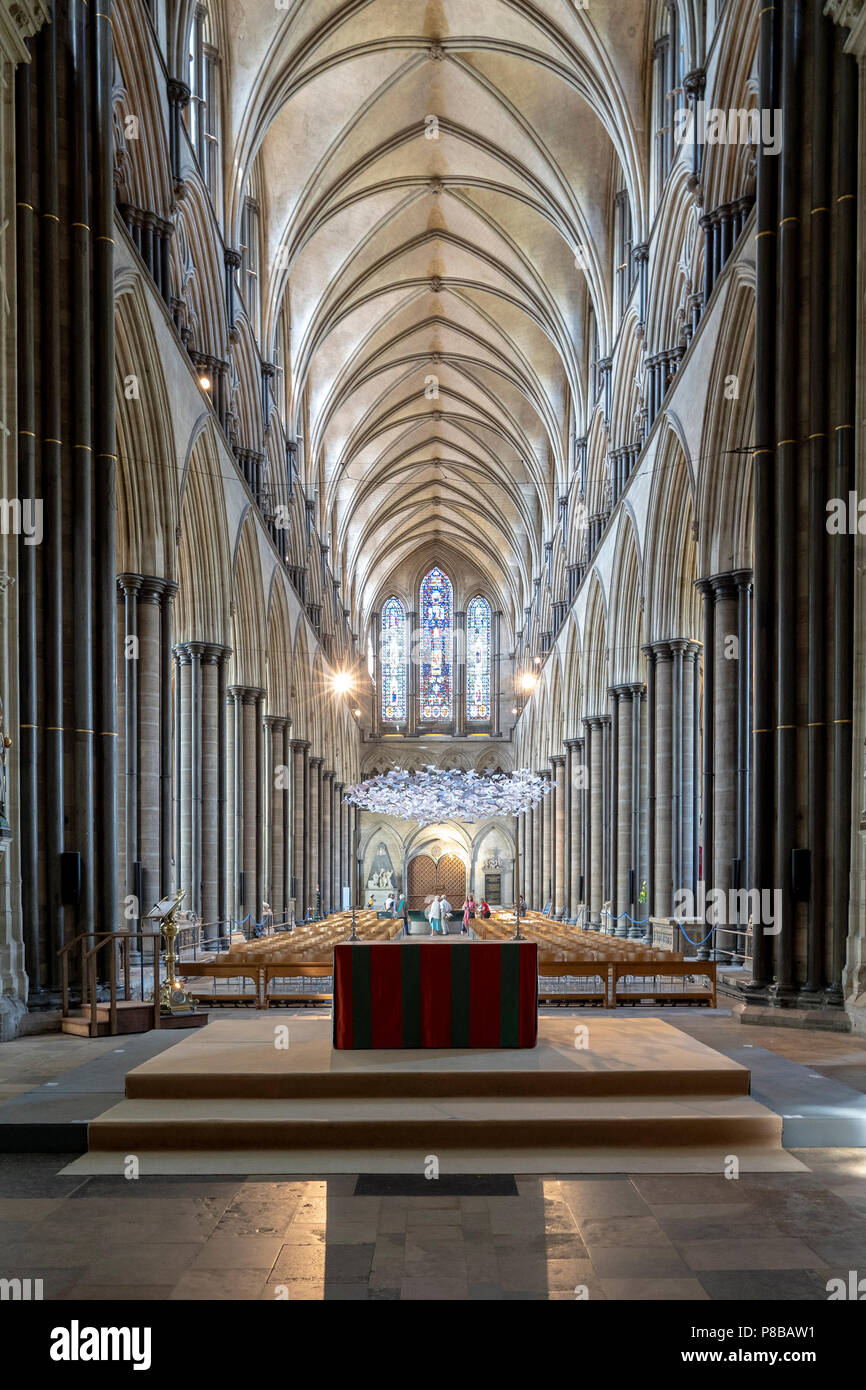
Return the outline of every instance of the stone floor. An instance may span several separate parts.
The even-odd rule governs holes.
[[[827,1280],[866,1270],[866,1158],[863,1151],[801,1151],[796,1155],[812,1167],[810,1173],[752,1175],[729,1181],[721,1177],[612,1176],[601,1178],[517,1178],[517,1196],[438,1196],[431,1181],[429,1195],[356,1197],[354,1177],[309,1180],[97,1177],[82,1180],[58,1175],[62,1156],[0,1155],[0,1277],[42,1278],[46,1300],[149,1299],[178,1300],[338,1299],[523,1300],[588,1298],[622,1300],[827,1300]]]
[[[288,1180],[284,1177],[81,1177],[60,1175],[75,1154],[0,1154],[0,1278],[42,1278],[46,1299],[375,1299],[486,1300],[589,1299],[634,1300],[826,1300],[829,1278],[866,1277],[866,1138],[859,1101],[866,1090],[866,1040],[848,1035],[773,1028],[745,1029],[728,1008],[715,1011],[647,1011],[740,1061],[755,1058],[754,1087],[787,1118],[786,1132],[811,1124],[809,1140],[789,1146],[806,1171],[741,1177],[630,1175],[529,1177],[517,1174],[517,1196],[437,1195],[435,1182],[416,1196],[354,1196],[354,1176]],[[45,1095],[84,1062],[97,1062],[94,1094],[113,1091],[117,1075],[141,1058],[150,1038],[77,1039],[54,1034],[0,1047],[0,1114],[31,1089]],[[831,1148],[818,1141],[840,1126],[858,1138]],[[808,1111],[812,1086],[823,1101]],[[571,1009],[575,1022],[593,1015]]]

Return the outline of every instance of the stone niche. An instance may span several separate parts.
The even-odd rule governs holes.
[[[395,872],[390,853],[384,841],[379,841],[376,846],[374,855],[368,866],[365,881],[365,904],[372,894],[375,907],[381,907],[390,893],[398,894],[400,890],[399,874]]]

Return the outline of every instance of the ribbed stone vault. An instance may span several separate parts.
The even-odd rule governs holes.
[[[644,214],[643,62],[647,47],[647,7],[638,1],[584,11],[568,0],[452,0],[352,3],[312,0],[276,11],[270,0],[253,0],[236,32],[225,36],[231,79],[230,143],[235,150],[235,182],[227,191],[229,221],[237,222],[250,168],[257,158],[270,295],[264,309],[263,342],[274,341],[279,315],[288,308],[291,366],[290,424],[300,438],[303,477],[319,498],[321,524],[351,578],[354,600],[363,614],[393,567],[432,538],[471,549],[486,579],[518,613],[526,602],[570,467],[570,441],[585,411],[583,362],[589,305],[594,305],[602,351],[610,332],[610,212],[615,181],[625,179],[638,233]]]

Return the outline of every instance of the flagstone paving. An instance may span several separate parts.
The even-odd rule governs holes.
[[[352,1176],[297,1181],[257,1176],[238,1179],[65,1177],[63,1155],[0,1155],[0,1278],[41,1278],[46,1300],[165,1299],[169,1300],[345,1299],[396,1300],[680,1299],[826,1300],[828,1280],[866,1271],[866,1214],[861,1209],[866,1173],[864,1150],[807,1150],[796,1155],[813,1170],[804,1173],[749,1175],[730,1181],[721,1176],[518,1177],[516,1196],[439,1197],[432,1179],[428,1195],[355,1196]]]
[[[41,1278],[49,1300],[565,1300],[826,1300],[829,1279],[866,1278],[866,1147],[815,1147],[790,1150],[806,1166],[802,1172],[740,1176],[629,1175],[532,1177],[518,1175],[513,1196],[455,1195],[432,1180],[401,1196],[401,1178],[388,1196],[355,1195],[356,1177],[346,1175],[294,1180],[284,1176],[174,1177],[65,1176],[62,1171],[75,1154],[0,1153],[0,1278]],[[866,1043],[858,1037],[776,1028],[747,1029],[722,1010],[675,1015],[681,1030],[749,1064],[748,1051],[763,1059],[752,1082],[786,1089],[785,1114],[791,1103],[791,1062],[801,1064],[804,1114],[811,1092],[825,1094],[821,1078],[855,1094],[866,1090]],[[33,1087],[49,1101],[51,1080],[81,1092],[82,1115],[87,1113],[84,1083],[74,1079],[75,1070],[88,1060],[86,1079],[92,1097],[121,1086],[124,1070],[147,1054],[147,1038],[83,1040],[52,1035],[5,1045],[0,1051],[0,1095],[6,1089],[9,1116],[22,1104],[11,1097]],[[856,1107],[849,1107],[852,1133],[861,1125]],[[779,1055],[779,1070],[767,1063],[768,1054]],[[670,1011],[652,1013],[674,1022]]]

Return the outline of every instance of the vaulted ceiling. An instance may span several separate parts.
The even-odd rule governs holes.
[[[267,266],[263,343],[272,342],[281,305],[289,305],[291,426],[303,437],[306,479],[319,498],[319,522],[359,612],[370,610],[392,567],[430,542],[470,552],[511,613],[520,613],[555,523],[556,499],[567,484],[572,455],[568,438],[585,424],[585,341],[589,303],[596,309],[602,350],[610,343],[613,189],[622,168],[638,234],[645,209],[644,69],[649,39],[646,0],[586,4],[584,0],[304,0],[276,10],[273,0],[228,6],[237,27],[227,35],[234,186],[227,190],[230,220],[236,223],[253,161],[258,158]]]

